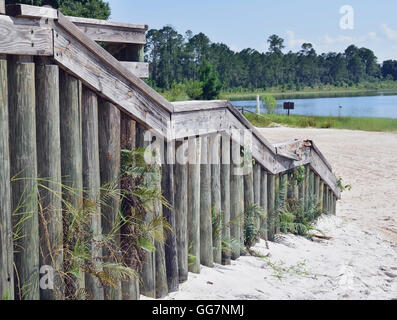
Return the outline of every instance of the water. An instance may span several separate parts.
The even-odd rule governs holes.
[[[397,119],[397,92],[392,94],[387,94],[380,93],[376,96],[341,97],[333,98],[319,98],[301,99],[279,100],[277,101],[278,105],[275,112],[279,114],[286,114],[287,110],[283,110],[283,103],[287,101],[291,101],[295,102],[295,110],[291,110],[292,115],[332,116],[372,117],[381,118],[392,118]],[[232,101],[232,104],[238,107],[245,107],[246,110],[256,112],[256,101]],[[266,114],[266,110],[263,108],[263,104],[261,101],[261,112]]]

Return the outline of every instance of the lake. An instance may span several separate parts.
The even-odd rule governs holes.
[[[295,102],[295,110],[290,111],[292,115],[332,116],[372,117],[383,118],[392,118],[397,119],[397,92],[392,93],[380,93],[375,96],[340,97],[326,98],[318,98],[279,100],[277,101],[278,105],[276,113],[282,114],[287,112],[283,108],[283,103],[287,101]],[[256,101],[231,101],[234,106],[239,107],[245,107],[246,110],[256,112]],[[266,114],[262,101],[261,102],[261,112]]]

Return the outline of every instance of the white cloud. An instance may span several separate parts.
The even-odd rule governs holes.
[[[286,31],[287,35],[287,45],[289,49],[294,49],[302,46],[302,44],[306,43],[310,43],[310,41],[302,39],[296,39],[295,36],[294,32],[290,30],[288,30]]]
[[[382,27],[383,31],[389,40],[397,40],[397,31],[394,30],[389,27],[385,24],[383,24]]]

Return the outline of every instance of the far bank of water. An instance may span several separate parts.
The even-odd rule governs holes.
[[[397,91],[392,92],[377,92],[372,95],[359,96],[318,98],[301,98],[297,99],[285,98],[277,101],[278,105],[276,112],[278,114],[284,114],[287,112],[283,108],[283,103],[287,101],[291,101],[295,103],[295,109],[290,113],[296,115],[324,116],[343,117],[361,117],[388,118],[397,119]],[[247,100],[245,101],[231,101],[233,105],[239,108],[244,107],[246,111],[256,112],[256,100]],[[261,101],[261,113],[267,113],[262,103]]]

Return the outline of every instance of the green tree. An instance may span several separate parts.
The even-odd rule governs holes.
[[[277,103],[276,99],[272,96],[265,96],[263,99],[263,103],[265,108],[266,108],[268,114],[273,114],[275,111],[277,107]]]
[[[17,3],[33,5],[37,6],[41,6],[48,5],[56,9],[59,9],[62,13],[66,15],[82,17],[91,18],[102,19],[106,20],[110,17],[111,11],[110,7],[108,3],[102,0],[6,0],[6,4],[13,4]]]
[[[203,100],[209,100],[218,99],[222,86],[221,82],[219,81],[218,74],[210,62],[204,59],[202,65],[200,69],[200,80],[203,84],[203,94],[202,96]]]

